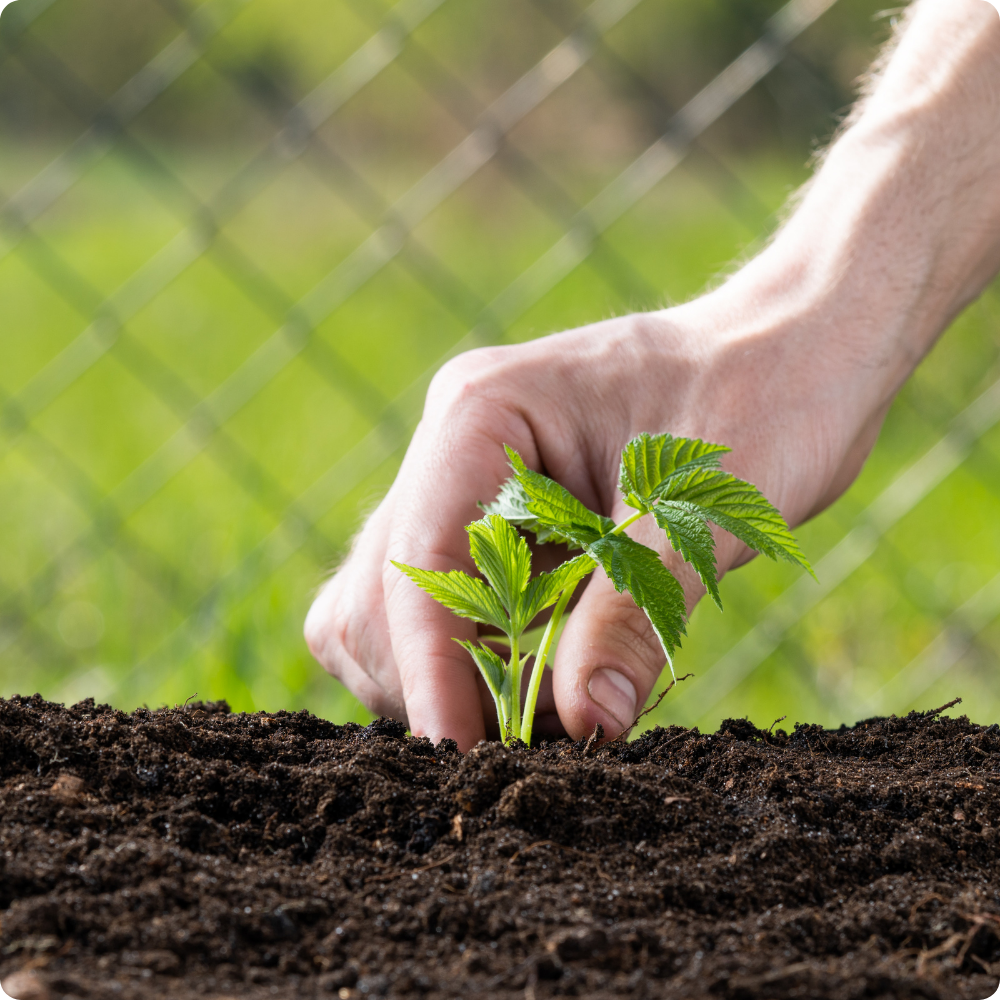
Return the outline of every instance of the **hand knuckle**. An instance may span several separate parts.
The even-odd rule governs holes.
[[[479,400],[495,386],[503,384],[504,380],[502,373],[509,355],[506,348],[489,347],[476,349],[457,356],[441,367],[432,380],[428,393],[428,401],[434,405],[450,409],[460,408],[470,400]]]
[[[405,709],[397,700],[392,698],[384,691],[380,689],[358,693],[359,699],[368,711],[377,716],[390,716],[406,723],[407,718]]]

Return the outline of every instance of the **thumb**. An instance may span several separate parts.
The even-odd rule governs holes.
[[[576,740],[588,736],[599,722],[608,736],[615,736],[630,725],[639,713],[666,664],[666,655],[648,618],[627,593],[619,594],[602,569],[598,568],[589,581],[576,607],[570,616],[558,646],[553,671],[553,691],[559,716],[567,732]],[[688,573],[672,570],[682,583],[689,583]]]

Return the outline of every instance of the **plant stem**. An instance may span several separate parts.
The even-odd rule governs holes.
[[[549,651],[562,616],[579,582],[577,580],[563,591],[553,611],[542,638],[534,663],[524,708],[524,725],[521,737],[524,742],[530,746],[535,711],[540,685]]]
[[[615,527],[609,534],[618,535],[622,534],[625,529],[649,512],[647,509],[643,509]]]
[[[509,667],[511,678],[511,699],[510,736],[511,740],[519,739],[521,734],[520,686],[521,676],[521,669],[519,647],[520,635],[513,635],[511,639],[511,655],[509,663]]]
[[[511,721],[511,739],[519,738],[530,746],[537,699],[545,666],[558,625],[573,594],[580,581],[576,581],[563,591],[547,625],[534,663],[524,706],[522,729],[520,702],[520,685],[519,636],[511,640],[511,657],[509,666],[512,680]],[[614,528],[609,534],[620,535],[629,526],[647,514],[650,510],[642,509]]]

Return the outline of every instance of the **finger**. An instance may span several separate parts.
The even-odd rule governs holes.
[[[588,582],[577,606],[569,618],[557,649],[554,673],[554,696],[563,725],[572,738],[579,739],[593,732],[599,722],[609,738],[617,735],[635,720],[666,664],[666,654],[645,613],[637,607],[628,593],[618,594],[603,570],[598,568]],[[689,595],[695,588],[688,573],[675,567],[674,559],[669,559],[670,568],[682,583],[687,582]],[[641,538],[645,545],[660,544],[655,536]]]
[[[454,615],[420,590],[391,563],[387,563],[383,582],[394,656],[399,665],[403,696],[411,730],[414,736],[426,736],[436,743],[445,738],[454,739],[464,752],[486,737],[483,711],[476,678],[477,671],[469,655],[453,639],[473,640],[476,636],[475,625]],[[440,555],[420,539],[408,539],[389,546],[391,560],[425,569],[448,571],[463,565],[460,550],[443,545]]]
[[[339,658],[328,672],[338,680],[364,705],[367,710],[376,716],[390,716],[406,723],[405,710],[400,699],[391,699],[353,659],[345,656]]]
[[[346,560],[317,596],[307,616],[303,632],[310,650],[326,671],[338,679],[373,712],[406,721],[405,704],[389,638],[382,588],[382,571],[394,502],[391,491],[370,518],[356,539]]]
[[[531,439],[523,423],[495,411],[479,417],[450,413],[447,419],[418,429],[397,481],[400,496],[406,496],[405,509],[397,509],[388,546],[383,582],[390,637],[412,732],[436,742],[443,738],[453,738],[464,751],[486,737],[484,718],[476,679],[477,671],[470,657],[453,639],[475,640],[477,632],[474,623],[457,617],[426,595],[387,560],[431,570],[474,572],[465,526],[481,515],[476,501],[493,499],[507,472],[501,441],[522,447]]]
[[[663,651],[646,615],[635,606],[628,594],[618,594],[602,570],[598,569],[587,585],[576,609],[569,618],[557,650],[554,672],[555,698],[563,724],[572,738],[579,739],[592,732],[599,722],[608,736],[615,736],[631,723],[666,663]]]

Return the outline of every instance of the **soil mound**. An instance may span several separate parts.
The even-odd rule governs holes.
[[[36,697],[0,701],[0,979],[18,1000],[71,998],[460,997],[658,997],[733,1000],[804,998],[986,998],[997,990],[1000,964],[1000,730],[933,713],[872,720],[834,732],[808,725],[771,733],[731,719],[712,735],[674,727],[653,730],[630,744],[552,743],[535,750],[483,744],[463,756],[453,744],[407,738],[398,722],[338,726],[306,714],[232,714],[223,702],[128,714],[88,701],[66,709]]]

